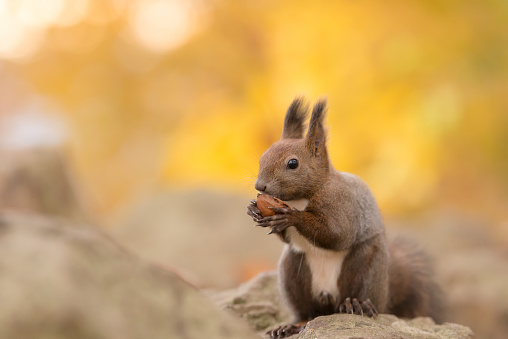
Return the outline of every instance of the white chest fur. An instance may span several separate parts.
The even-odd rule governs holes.
[[[305,253],[307,262],[310,268],[312,275],[312,291],[315,296],[319,296],[322,292],[326,292],[333,296],[339,296],[338,281],[341,271],[343,261],[348,251],[333,251],[320,248],[315,246],[308,240],[299,233],[295,227],[289,227],[286,232],[292,250]],[[286,201],[290,206],[299,210],[304,210],[310,201],[304,199]]]

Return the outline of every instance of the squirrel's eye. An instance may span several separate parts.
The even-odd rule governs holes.
[[[298,160],[296,159],[290,159],[287,164],[287,168],[292,169],[296,169],[298,166]]]

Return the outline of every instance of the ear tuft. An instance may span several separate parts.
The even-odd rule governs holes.
[[[283,130],[281,138],[282,139],[290,138],[295,139],[299,139],[303,138],[304,130],[304,124],[309,108],[303,97],[296,97],[293,101],[288,109],[285,117]]]
[[[310,120],[309,127],[306,138],[307,138],[309,146],[314,153],[317,153],[321,146],[325,146],[326,138],[326,133],[324,127],[324,118],[326,114],[327,110],[327,102],[326,98],[322,98],[317,101],[313,108],[312,115]]]

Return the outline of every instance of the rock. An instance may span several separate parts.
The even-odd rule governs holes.
[[[247,320],[254,330],[263,332],[269,328],[274,327],[278,324],[287,323],[291,321],[291,317],[288,309],[283,306],[280,300],[277,285],[277,271],[272,271],[259,274],[258,276],[234,289],[212,294],[212,298],[223,308]]]
[[[282,249],[282,244],[276,235],[266,236],[268,230],[255,226],[254,221],[246,213],[250,198],[207,190],[197,190],[195,191],[168,191],[143,199],[127,211],[111,229],[111,233],[114,238],[134,252],[150,261],[177,269],[185,278],[201,288],[216,288],[223,289],[232,288],[264,271],[275,269]]]
[[[318,317],[309,322],[303,331],[299,334],[294,336],[295,339],[358,338],[458,338],[474,338],[472,330],[465,326],[449,323],[438,325],[430,318],[400,319],[392,315],[383,314],[375,319],[356,315],[342,314],[334,314],[334,315]],[[285,323],[291,323],[291,317],[287,309],[281,304],[277,289],[277,275],[275,271],[261,274],[257,277],[235,289],[214,294],[213,298],[223,308],[247,320],[251,327],[261,334],[270,329]]]
[[[254,223],[245,213],[249,197],[233,196],[226,193],[199,190],[190,192],[166,192],[146,199],[129,212],[112,232],[116,239],[149,260],[176,268],[199,286],[225,289],[234,287],[254,276],[257,272],[275,269],[283,244],[275,235],[266,236],[267,229],[253,227]],[[433,257],[436,277],[441,286],[449,306],[444,320],[469,326],[479,338],[504,339],[508,330],[508,290],[505,285],[508,280],[508,251],[501,240],[489,234],[487,222],[467,215],[464,210],[459,213],[443,211],[403,220],[386,220],[387,234],[392,235],[402,234],[410,238]],[[214,258],[214,260],[202,260],[202,258]]]
[[[82,225],[76,225],[62,219],[22,215],[2,214],[0,220],[0,338],[18,339],[25,338],[53,339],[58,338],[82,339],[129,338],[257,338],[241,320],[223,312],[207,297],[173,273],[153,266],[123,249],[96,229]]]
[[[480,219],[463,215],[442,212],[410,223],[410,229],[399,227],[398,232],[403,232],[415,239],[434,257],[434,265],[438,282],[442,285],[448,305],[445,320],[469,326],[479,338],[504,339],[508,330],[508,290],[505,285],[508,280],[508,250],[499,244],[499,239],[493,237],[486,227],[486,222]]]
[[[57,148],[47,147],[41,147],[17,150],[10,150],[0,149],[0,196],[0,210],[13,210],[61,216],[71,219],[82,221],[88,219],[80,197],[62,151]]]
[[[301,333],[295,338],[302,339],[329,338],[339,339],[360,338],[402,338],[434,339],[463,338],[474,338],[472,330],[467,327],[460,325],[448,323],[440,325],[436,325],[431,318],[417,318],[410,320],[402,320],[393,315],[383,314],[375,319],[356,315],[340,314],[336,314],[328,316],[319,317],[309,322]]]

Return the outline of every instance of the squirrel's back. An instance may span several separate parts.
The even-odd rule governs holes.
[[[420,316],[428,317],[432,317],[436,323],[441,323],[443,314],[443,298],[442,293],[438,286],[432,278],[432,269],[426,254],[416,246],[408,239],[400,236],[390,240],[389,245],[388,244],[390,257],[389,262],[389,299],[388,312],[393,314],[399,317],[412,318]]]

